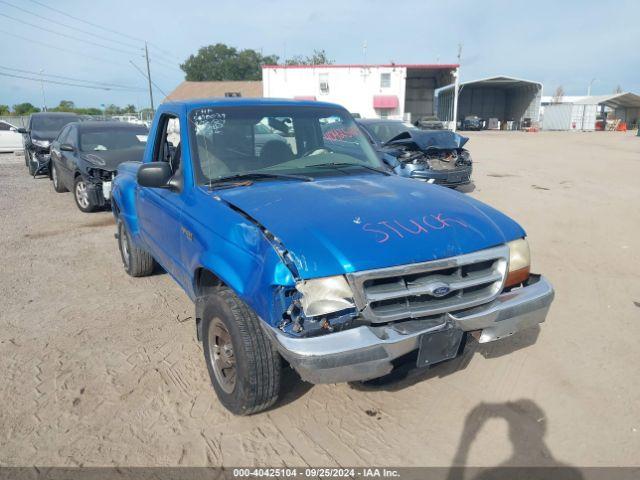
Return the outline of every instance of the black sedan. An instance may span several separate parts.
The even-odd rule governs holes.
[[[30,175],[34,176],[38,174],[47,173],[49,168],[50,154],[50,147],[52,142],[56,137],[65,125],[79,120],[79,116],[73,113],[51,112],[42,112],[32,114],[29,119],[28,127],[18,129],[18,132],[23,134],[24,142],[24,147],[25,163],[29,170]]]
[[[141,161],[145,150],[148,132],[145,126],[119,122],[112,122],[94,121],[96,122],[70,123],[65,127],[51,145],[51,163],[50,176],[56,192],[73,191],[77,207],[84,212],[91,212],[107,204],[110,199],[110,190],[112,178],[119,164],[126,161]]]
[[[448,130],[438,130],[428,131],[422,130],[401,121],[378,119],[355,120],[369,137],[373,145],[386,163],[392,167],[396,174],[449,187],[456,187],[470,183],[472,168],[472,160],[468,151],[463,147],[469,139]]]

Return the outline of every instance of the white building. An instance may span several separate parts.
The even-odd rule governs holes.
[[[262,66],[263,97],[306,99],[325,101],[340,104],[353,113],[365,118],[373,118],[380,117],[412,121],[423,116],[431,116],[435,114],[434,95],[435,89],[452,82],[458,65],[453,64],[441,65],[425,65],[391,64],[389,65],[362,65]]]

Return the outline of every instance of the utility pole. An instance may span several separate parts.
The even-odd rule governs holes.
[[[591,89],[593,84],[596,80],[596,78],[592,78],[590,82],[588,87],[587,96],[591,96]]]
[[[458,44],[458,53],[457,57],[458,61],[458,66],[454,74],[455,75],[454,90],[453,115],[453,126],[452,130],[454,133],[457,129],[458,100],[459,92],[460,69],[462,46],[462,44]]]
[[[43,79],[43,74],[44,70],[42,69],[40,69],[40,74],[42,98],[43,100],[43,111],[47,111],[45,95]]]
[[[155,112],[154,106],[151,77],[147,43],[145,40],[145,54],[147,71],[147,75],[149,91],[150,101],[150,106],[153,114],[154,110]]]

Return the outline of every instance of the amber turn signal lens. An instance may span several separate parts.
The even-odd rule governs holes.
[[[506,279],[505,283],[505,287],[510,287],[516,285],[522,284],[524,282],[529,278],[530,274],[530,267],[528,266],[523,268],[509,272]]]

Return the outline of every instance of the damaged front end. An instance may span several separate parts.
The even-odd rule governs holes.
[[[352,290],[343,275],[309,280],[301,280],[297,282],[295,291],[289,291],[287,295],[290,302],[278,327],[282,331],[288,334],[303,337],[315,336],[338,331],[353,327],[358,313],[354,303]]]
[[[81,158],[84,162],[84,174],[83,176],[86,181],[88,192],[94,205],[102,207],[110,201],[111,197],[111,188],[113,179],[115,175],[115,171],[107,164],[103,158],[95,154],[84,154]]]
[[[88,192],[93,204],[101,207],[107,204],[111,198],[111,187],[114,174],[115,172],[98,168],[88,168],[84,177],[86,181]]]
[[[383,150],[387,163],[391,164],[396,174],[445,186],[454,187],[470,183],[472,171],[472,160],[468,150],[462,148],[469,139],[449,130],[437,131],[430,131],[408,130],[393,138],[384,144]]]

